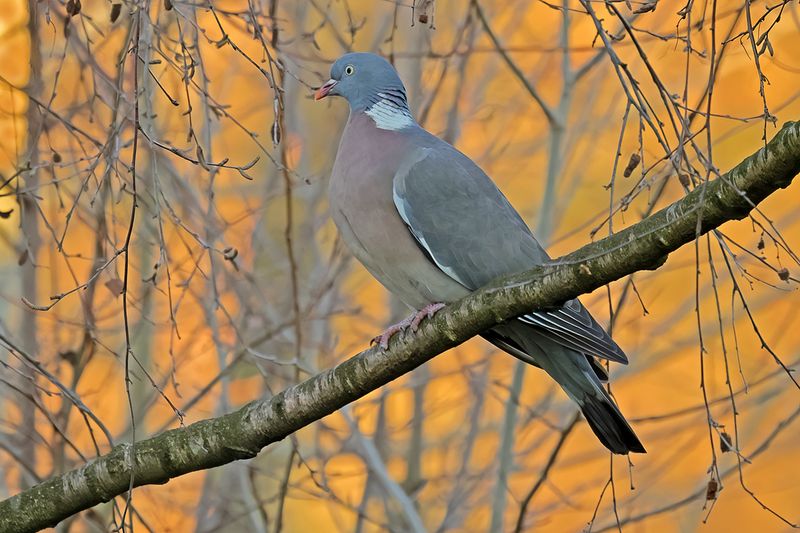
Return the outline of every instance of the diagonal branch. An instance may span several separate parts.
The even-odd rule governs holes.
[[[472,0],[472,4],[486,32],[496,49],[513,73],[523,85],[526,90],[540,107],[542,111],[547,119],[549,124],[558,124],[558,118],[552,109],[544,100],[536,88],[527,78],[521,70],[512,59],[492,29],[478,1],[479,0]]]
[[[584,247],[545,266],[499,280],[438,312],[433,318],[425,321],[415,335],[395,338],[386,352],[373,347],[271,398],[255,401],[228,415],[204,420],[183,428],[171,430],[137,443],[134,451],[130,444],[122,444],[78,469],[56,476],[0,503],[0,531],[36,531],[126,492],[131,479],[131,464],[135,458],[134,485],[162,484],[180,475],[256,456],[263,447],[278,441],[410,371],[444,351],[505,320],[537,308],[548,307],[586,293],[641,269],[655,269],[665,261],[667,254],[696,239],[698,226],[703,234],[730,220],[743,218],[755,205],[780,188],[786,188],[800,171],[800,122],[789,123],[764,147],[717,180],[707,182],[673,204],[617,234]]]

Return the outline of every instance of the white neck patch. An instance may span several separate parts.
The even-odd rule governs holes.
[[[391,101],[387,99],[385,94],[378,93],[383,99],[372,105],[365,112],[374,122],[379,129],[394,131],[403,129],[412,125],[414,121],[410,113],[407,109],[401,108]]]

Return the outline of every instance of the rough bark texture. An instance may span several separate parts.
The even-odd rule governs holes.
[[[668,253],[695,239],[699,216],[702,234],[729,220],[743,218],[757,204],[777,189],[787,187],[800,169],[800,122],[787,123],[769,144],[717,180],[710,181],[654,215],[610,237],[584,247],[548,265],[499,280],[438,312],[432,319],[425,321],[415,335],[396,336],[386,352],[373,347],[267,400],[257,400],[228,415],[197,422],[185,428],[168,431],[136,444],[134,458],[129,444],[123,444],[76,470],[54,477],[0,503],[0,531],[37,531],[127,491],[133,463],[135,486],[165,483],[173,477],[256,456],[262,449],[410,371],[439,354],[502,321],[532,309],[555,305],[642,269],[653,269],[663,264]]]

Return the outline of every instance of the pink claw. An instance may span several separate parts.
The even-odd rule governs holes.
[[[436,312],[437,312],[446,306],[444,303],[433,303],[427,305],[421,310],[416,313],[413,317],[410,324],[410,328],[412,332],[416,332],[421,322],[425,318],[430,318],[434,316]]]
[[[388,348],[388,344],[392,336],[409,328],[412,332],[416,332],[423,319],[432,317],[440,310],[445,307],[445,303],[433,303],[427,305],[420,310],[406,318],[400,322],[389,327],[381,334],[372,339],[371,344],[377,343],[384,350]]]

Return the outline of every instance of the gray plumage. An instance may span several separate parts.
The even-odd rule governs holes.
[[[488,176],[475,163],[452,146],[424,130],[411,117],[403,85],[393,66],[374,54],[352,53],[339,58],[331,68],[331,80],[318,90],[317,99],[330,95],[344,96],[352,108],[341,139],[330,182],[330,211],[346,245],[372,275],[403,302],[418,310],[433,302],[453,302],[501,275],[519,272],[551,260],[520,216]],[[581,408],[592,429],[604,445],[617,454],[646,451],[601,384],[607,376],[594,357],[627,364],[625,354],[576,298],[559,308],[531,312],[487,331],[482,335],[493,344],[528,363],[544,369]]]

